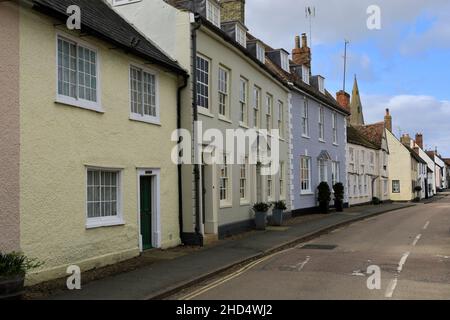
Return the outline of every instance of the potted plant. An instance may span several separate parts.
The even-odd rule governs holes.
[[[283,201],[276,201],[278,202],[274,202],[273,205],[274,206],[272,220],[273,218],[273,224],[276,226],[281,226],[283,223],[284,212],[287,208],[286,203]]]
[[[338,183],[333,186],[334,194],[334,205],[337,212],[343,212],[344,206],[344,186],[342,183]]]
[[[320,213],[325,213],[323,214],[329,213],[329,210],[331,198],[331,191],[329,186],[327,182],[321,182],[318,187],[318,197],[319,207]]]
[[[31,259],[20,253],[12,252],[14,253],[5,254],[0,252],[0,300],[20,298],[24,289],[24,281],[26,273],[31,270],[39,267],[43,264],[34,259]]]
[[[266,203],[256,203],[253,207],[253,208],[255,212],[255,221],[256,229],[259,230],[265,230],[267,225],[267,213],[271,206],[270,204]]]
[[[373,205],[380,205],[382,203],[380,199],[377,197],[373,197],[372,202]]]

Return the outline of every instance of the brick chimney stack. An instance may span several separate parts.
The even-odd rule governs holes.
[[[309,68],[309,69],[311,73],[311,50],[308,46],[308,42],[306,33],[303,33],[300,42],[300,37],[296,35],[295,42],[295,47],[292,51],[292,58],[294,63],[298,65],[304,65]],[[301,42],[301,47],[300,45]]]
[[[339,105],[345,109],[349,111],[350,111],[350,94],[342,90],[336,93],[336,99]]]
[[[222,8],[221,9],[221,21],[223,22],[238,21],[245,25],[245,0],[221,0],[220,3]]]
[[[392,131],[392,116],[390,114],[390,110],[388,109],[386,109],[386,114],[384,120],[386,129],[390,131],[391,133]]]
[[[418,146],[423,150],[423,134],[419,133],[418,134],[417,132],[415,141]]]

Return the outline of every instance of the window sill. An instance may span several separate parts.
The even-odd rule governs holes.
[[[317,140],[321,143],[326,143],[326,141],[322,139]]]
[[[339,147],[339,144],[337,143],[333,143],[333,146]]]
[[[227,117],[219,114],[218,118],[219,120],[227,123],[232,124],[232,121]]]
[[[101,105],[97,103],[93,103],[88,101],[83,100],[79,100],[67,97],[61,96],[57,96],[55,102],[55,103],[68,106],[75,107],[100,113],[104,113],[104,111]]]
[[[314,195],[314,193],[310,191],[306,192],[302,192],[301,191],[300,196],[307,196]]]
[[[311,139],[311,137],[306,135],[302,135],[302,138],[309,139]]]
[[[222,204],[220,205],[220,209],[226,209],[233,208],[233,205],[229,203],[224,203],[226,204]]]
[[[240,127],[245,129],[249,129],[249,126],[246,124],[240,121],[239,124]]]
[[[199,106],[197,108],[198,113],[205,116],[212,118],[214,118],[214,115],[209,111],[210,110],[203,107]]]
[[[161,123],[159,118],[154,117],[150,117],[142,116],[134,114],[131,114],[129,118],[132,121],[134,121],[146,123],[154,125],[161,126]]]
[[[123,226],[125,225],[125,223],[122,219],[118,218],[114,219],[88,219],[87,223],[86,224],[86,229],[94,229],[106,227]]]
[[[245,200],[246,201],[241,201],[240,204],[240,206],[250,206],[251,204],[249,201]]]

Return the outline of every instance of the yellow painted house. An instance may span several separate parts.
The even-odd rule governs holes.
[[[172,132],[177,128],[177,92],[186,80],[185,71],[119,16],[104,1],[72,0],[51,1],[35,0],[18,3],[10,1],[0,3],[0,23],[10,26],[2,30],[0,57],[10,67],[0,69],[1,83],[7,83],[5,76],[12,82],[2,93],[3,104],[0,125],[3,129],[1,147],[8,152],[0,159],[6,164],[0,180],[2,206],[0,232],[0,251],[22,250],[29,257],[38,259],[46,263],[28,278],[28,284],[65,276],[68,265],[78,265],[84,270],[102,266],[137,256],[143,250],[150,248],[166,248],[180,245],[178,182],[178,170],[171,160],[171,152],[176,143],[171,141]],[[81,30],[68,30],[66,10],[71,4],[81,7]],[[5,48],[2,42],[10,40],[11,47]],[[15,189],[20,195],[13,197]]]

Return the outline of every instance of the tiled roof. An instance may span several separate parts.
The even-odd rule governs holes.
[[[380,149],[382,145],[382,139],[384,135],[385,126],[384,122],[378,122],[380,123],[370,124],[372,125],[355,126],[355,128],[363,134],[369,141],[375,145]]]
[[[368,140],[359,130],[352,126],[348,126],[347,129],[347,142],[349,143],[358,145],[372,149],[380,149],[379,147]]]
[[[448,166],[450,166],[450,159],[444,159],[445,164]]]
[[[426,151],[426,153],[433,161],[435,158],[435,152],[433,151]]]
[[[420,163],[427,164],[427,162],[420,157],[413,149],[407,146],[405,146],[408,150],[413,158],[418,162]]]
[[[68,16],[66,12],[68,7],[72,5],[80,6],[82,18],[82,31],[103,39],[143,58],[168,69],[176,73],[185,75],[186,73],[179,65],[178,63],[170,58],[148,39],[111,8],[109,4],[101,0],[32,0],[34,9],[61,20],[65,22]]]

